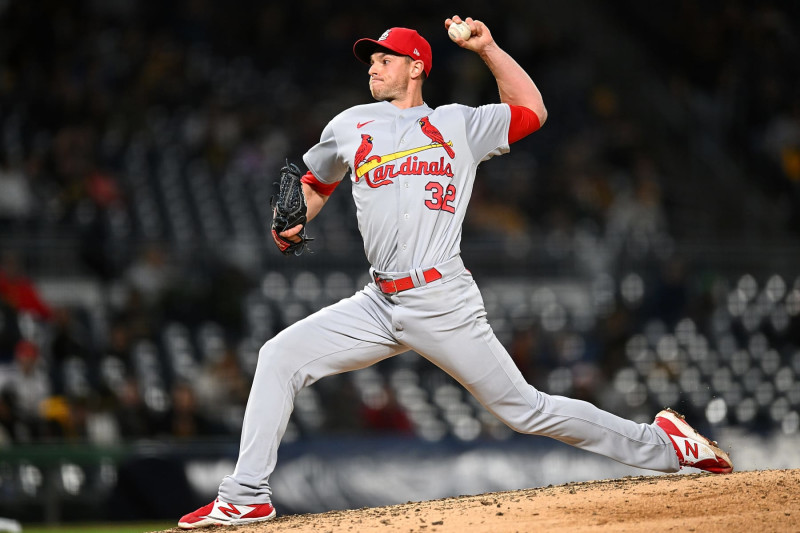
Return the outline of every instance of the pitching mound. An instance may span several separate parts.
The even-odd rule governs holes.
[[[569,484],[558,486],[409,503],[384,507],[301,515],[282,516],[262,524],[225,528],[226,533],[320,532],[340,533],[394,532],[411,533],[516,532],[545,531],[552,532],[617,531],[700,531],[704,533],[765,532],[800,531],[800,469],[738,472],[728,475],[697,474],[638,477]]]

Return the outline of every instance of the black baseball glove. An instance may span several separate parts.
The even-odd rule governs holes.
[[[303,192],[301,180],[302,175],[297,165],[288,162],[281,170],[278,194],[271,201],[273,210],[272,235],[279,250],[285,255],[300,256],[312,239],[307,237],[305,231],[305,225],[307,221],[307,208],[305,196]],[[283,237],[279,234],[299,224],[303,224],[301,231],[296,235],[300,240],[296,242]]]

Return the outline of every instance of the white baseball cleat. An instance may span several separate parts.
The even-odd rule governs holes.
[[[226,503],[218,499],[181,518],[178,525],[181,529],[191,529],[222,525],[239,525],[270,520],[276,516],[276,511],[270,503],[247,505]]]
[[[701,435],[685,421],[684,416],[671,409],[667,408],[658,413],[655,418],[655,422],[669,437],[679,458],[679,462],[682,467],[691,467],[718,474],[729,473],[734,469],[728,454],[721,449],[716,442],[712,441]]]

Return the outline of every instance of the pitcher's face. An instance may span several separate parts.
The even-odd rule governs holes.
[[[369,85],[372,96],[379,101],[390,101],[402,99],[407,95],[413,61],[409,57],[378,52],[374,52],[371,57],[371,62],[369,70]]]

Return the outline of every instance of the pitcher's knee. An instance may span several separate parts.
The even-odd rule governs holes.
[[[264,367],[269,373],[280,375],[286,379],[290,379],[293,374],[297,371],[296,358],[293,358],[291,348],[282,343],[279,335],[266,342],[259,350],[258,367]]]
[[[531,386],[531,390],[519,395],[515,401],[510,401],[506,397],[500,405],[491,406],[493,414],[511,429],[519,433],[534,434],[540,431],[541,420],[541,415],[546,396]]]

